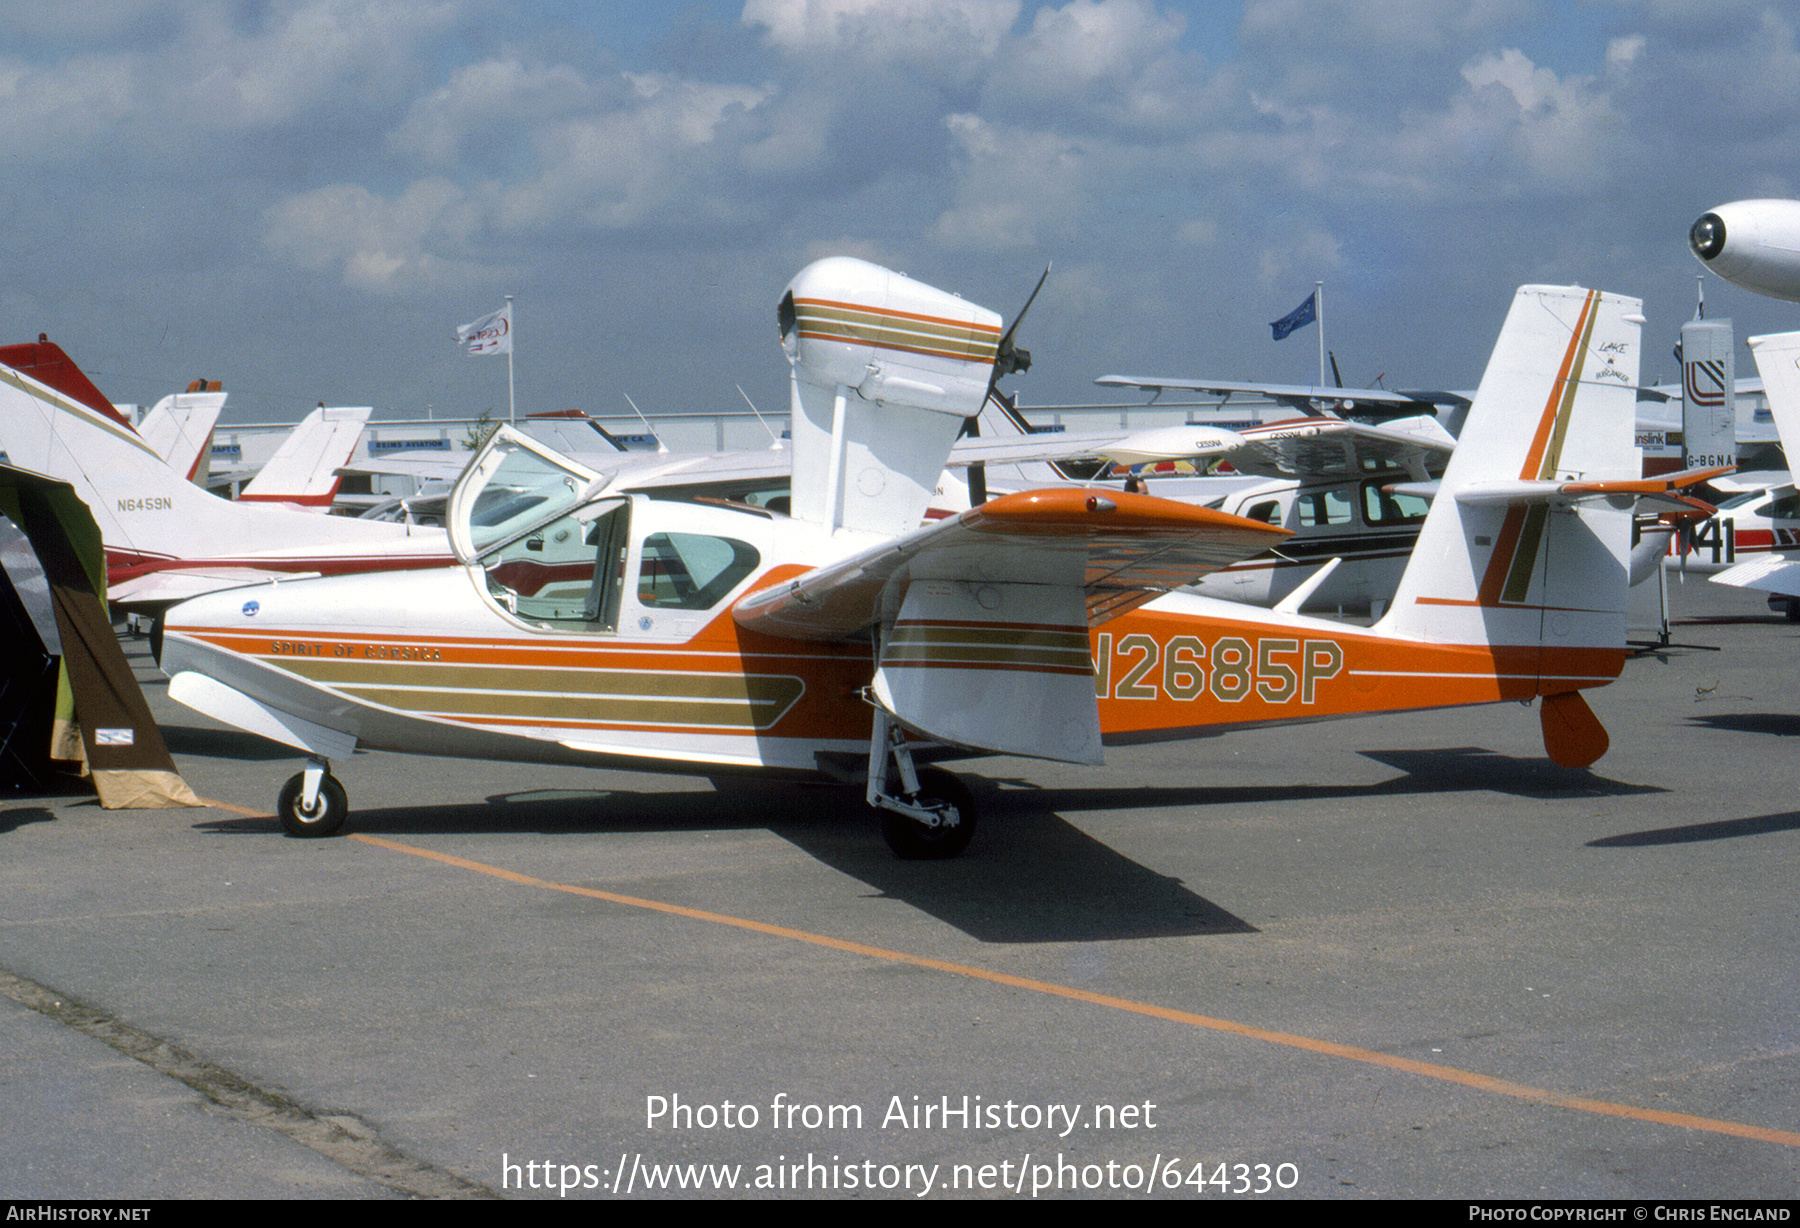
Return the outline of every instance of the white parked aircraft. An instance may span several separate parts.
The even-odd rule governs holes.
[[[94,515],[105,543],[110,600],[155,606],[207,591],[277,577],[444,565],[451,557],[443,532],[337,518],[220,499],[181,477],[113,408],[54,342],[40,342],[0,347],[0,444],[16,466],[70,482]]]
[[[283,789],[278,812],[290,833],[323,836],[345,822],[347,796],[328,768],[360,747],[668,771],[864,776],[890,842],[904,856],[951,856],[966,845],[974,815],[968,795],[950,776],[918,769],[925,758],[994,753],[1099,763],[1103,744],[1191,737],[1277,722],[1538,698],[1547,753],[1562,765],[1592,764],[1608,741],[1580,692],[1617,677],[1625,656],[1626,566],[1632,503],[1667,487],[1640,479],[1632,432],[1640,318],[1637,301],[1569,287],[1524,287],[1515,301],[1391,612],[1373,629],[1250,608],[1171,590],[1286,535],[1279,527],[1143,494],[1065,489],[1015,493],[919,528],[955,436],[984,403],[1002,340],[999,317],[960,298],[857,260],[829,259],[803,269],[780,302],[782,345],[792,366],[793,516],[737,505],[671,502],[618,491],[612,478],[501,429],[460,479],[448,509],[457,565],[398,577],[336,577],[212,594],[170,609],[156,647],[178,701],[306,752],[310,764]]]
[[[1014,488],[1089,477],[1094,484],[1132,484],[1143,490],[1287,528],[1293,535],[1267,551],[1206,575],[1194,587],[1194,592],[1253,605],[1362,612],[1385,605],[1396,589],[1429,508],[1425,496],[1393,491],[1395,483],[1431,483],[1442,473],[1456,442],[1433,416],[1417,415],[1373,425],[1331,417],[1297,417],[1234,430],[1202,423],[1156,428],[1084,445],[1070,442],[1071,453],[1087,445],[1111,464],[1083,469],[1043,462],[988,467],[988,482]],[[1034,429],[1013,406],[991,401],[981,418],[983,440],[1030,434]],[[1209,466],[1222,463],[1236,474],[1204,476]],[[1028,435],[1046,442],[1084,437]],[[1334,560],[1339,562],[1327,575],[1320,571]]]
[[[0,347],[0,448],[16,466],[69,482],[93,512],[105,543],[109,601],[152,608],[206,592],[272,579],[444,566],[454,559],[442,528],[318,515],[293,508],[222,499],[185,480],[116,410],[56,344],[42,341]],[[748,497],[786,484],[787,462],[782,454],[756,453],[712,456],[623,453],[590,459],[594,468],[631,474],[633,489],[657,489],[666,497]],[[326,456],[311,446],[305,472],[320,475]],[[320,414],[321,436],[334,435],[341,429]],[[269,493],[278,505],[297,492],[290,488]]]
[[[1800,499],[1790,475],[1771,475],[1785,480],[1736,503],[1721,504],[1719,536],[1711,543],[1715,563],[1722,553],[1726,568],[1711,577],[1718,583],[1770,592],[1770,606],[1782,609],[1791,620],[1800,621]],[[1800,331],[1749,338],[1749,343],[1785,446],[1800,446]]]

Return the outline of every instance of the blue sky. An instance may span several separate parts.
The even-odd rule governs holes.
[[[1047,261],[1057,267],[1020,338],[1038,362],[1015,386],[1032,403],[1097,399],[1091,379],[1114,371],[1296,381],[1316,375],[1316,333],[1274,344],[1266,326],[1324,281],[1327,338],[1350,382],[1473,387],[1515,285],[1580,282],[1645,298],[1647,376],[1671,375],[1674,329],[1692,313],[1697,265],[1684,249],[1685,229],[1706,207],[1747,196],[1799,194],[1800,60],[1792,17],[1774,4],[1621,0],[1552,5],[1521,0],[1249,0],[1241,5],[997,0],[709,0],[669,6],[457,0],[100,1],[13,16],[0,55],[0,150],[8,174],[0,236],[12,275],[0,296],[8,340],[49,332],[118,400],[147,402],[199,375],[225,379],[236,415],[290,419],[319,400],[443,414],[504,405],[504,364],[458,355],[451,329],[517,295],[521,408],[619,410],[627,393],[649,412],[735,408],[739,383],[764,407],[786,395],[772,312],[786,280],[811,258],[841,252],[876,259],[1011,315]],[[1741,335],[1794,327],[1793,309],[1708,280],[1709,315],[1735,317]]]

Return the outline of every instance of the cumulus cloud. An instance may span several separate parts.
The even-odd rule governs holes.
[[[532,126],[593,107],[602,92],[574,67],[566,64],[529,63],[514,52],[504,56],[486,59],[455,69],[447,83],[416,101],[389,139],[391,147],[431,164],[450,165],[484,145],[511,143]]]
[[[1239,27],[1240,39],[1255,45],[1283,45],[1302,53],[1323,51],[1364,63],[1453,51],[1471,38],[1485,38],[1530,18],[1535,7],[1530,0],[1386,0],[1382,3],[1367,3],[1362,0],[1251,0],[1244,7]]]
[[[59,285],[114,286],[139,318],[160,318],[171,281],[206,287],[191,310],[226,338],[272,282],[312,295],[352,288],[392,323],[447,286],[527,269],[541,321],[594,317],[589,268],[619,281],[618,301],[640,300],[622,267],[656,283],[685,260],[746,299],[814,254],[846,249],[904,268],[950,267],[1007,287],[1046,257],[1058,263],[1033,327],[1054,332],[1058,300],[1080,284],[1087,321],[1061,337],[1109,369],[1134,345],[1155,356],[1169,312],[1208,310],[1222,339],[1248,291],[1285,311],[1312,280],[1330,275],[1343,329],[1358,291],[1388,293],[1398,312],[1454,287],[1586,274],[1590,263],[1625,290],[1664,273],[1692,294],[1680,238],[1694,215],[1721,200],[1792,189],[1791,150],[1800,121],[1800,61],[1792,15],[1761,0],[1729,0],[1701,11],[1662,0],[1568,7],[1527,0],[1247,0],[1235,11],[1175,0],[750,0],[732,14],[698,5],[679,20],[613,5],[522,6],[503,28],[472,0],[99,0],[92,6],[23,10],[0,60],[0,145],[20,187],[0,205],[17,265],[60,252]],[[1298,377],[1302,371],[1254,371],[1259,349],[1221,361],[1237,374]],[[43,304],[83,300],[44,283]],[[1195,307],[1196,284],[1220,288]]]
[[[938,242],[951,249],[1008,250],[1065,239],[1072,224],[1087,210],[1086,193],[1092,167],[1080,142],[1046,133],[996,127],[974,114],[955,114],[945,122],[961,148],[955,203],[939,215],[931,232]]]
[[[743,24],[761,28],[769,44],[789,54],[809,57],[837,56],[859,61],[965,71],[991,56],[1019,18],[1021,0],[747,0],[742,15]]]
[[[537,170],[505,191],[499,224],[505,228],[541,227],[572,217],[602,228],[688,224],[707,217],[730,225],[737,210],[750,206],[731,186],[735,142],[725,139],[725,130],[768,98],[768,88],[704,83],[662,73],[631,74],[631,97],[624,106],[567,119],[539,130],[532,141]]]
[[[211,128],[264,126],[285,122],[313,108],[351,104],[365,108],[382,100],[401,97],[416,79],[420,42],[451,27],[465,6],[462,0],[302,0],[267,6],[263,21],[245,30],[239,22],[237,6],[205,3],[186,10],[186,25],[154,65],[159,89],[167,92],[168,105],[188,108],[184,121]]]
[[[485,206],[462,189],[440,178],[414,183],[393,200],[386,200],[358,185],[338,184],[290,197],[264,210],[265,242],[269,249],[305,269],[338,273],[347,287],[386,296],[425,286],[466,281],[484,271],[479,263],[463,257],[481,226]]]
[[[132,58],[120,55],[79,56],[48,69],[14,59],[0,61],[0,149],[17,156],[54,162],[84,159],[92,156],[91,142],[104,142],[118,125],[134,116],[141,102],[140,74]]]
[[[983,104],[1023,118],[1035,114],[1044,124],[1075,128],[1124,125],[1128,129],[1164,130],[1196,121],[1204,85],[1201,62],[1180,50],[1187,23],[1179,13],[1161,11],[1145,0],[1075,0],[1063,6],[1038,8],[1026,33],[1005,43],[984,88]]]
[[[1607,186],[1622,123],[1607,92],[1593,77],[1561,78],[1554,72],[1537,66],[1520,51],[1510,48],[1472,60],[1462,70],[1470,91],[1455,101],[1443,129],[1447,136],[1502,169],[1507,190],[1516,193],[1589,193]]]

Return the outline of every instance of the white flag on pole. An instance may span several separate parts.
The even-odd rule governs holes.
[[[470,323],[459,326],[456,331],[457,342],[472,356],[511,353],[513,348],[512,329],[512,304],[510,299],[501,309]]]

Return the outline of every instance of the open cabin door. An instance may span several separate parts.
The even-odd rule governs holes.
[[[446,526],[452,549],[460,563],[474,564],[495,547],[559,517],[596,496],[609,479],[504,425],[496,430],[452,488],[447,509]]]

